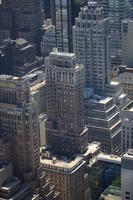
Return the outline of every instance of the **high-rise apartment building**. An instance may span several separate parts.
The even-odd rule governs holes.
[[[131,102],[121,110],[121,124],[122,128],[121,141],[122,151],[124,152],[128,150],[129,148],[133,148],[133,102]]]
[[[40,30],[42,23],[41,11],[41,7],[40,0],[23,0],[19,1],[13,0],[12,1],[2,0],[2,2],[0,5],[0,42],[4,39],[9,38],[14,39],[22,37],[31,42],[36,44],[37,45],[37,49],[39,49],[40,35]]]
[[[133,20],[129,19],[125,19],[127,20],[123,20],[122,23],[122,65],[127,65],[125,66],[130,67],[132,68],[133,66],[133,54],[132,56],[133,48],[133,42],[132,38],[133,32]]]
[[[55,153],[67,155],[68,154],[79,153],[84,152],[87,147],[88,136],[87,132],[87,128],[84,127],[83,95],[84,73],[84,66],[81,64],[76,64],[76,58],[75,54],[69,53],[64,53],[60,52],[56,51],[51,52],[49,56],[45,60],[46,85],[47,109],[47,115],[48,117],[46,131],[46,135],[47,145],[51,146]]]
[[[95,95],[93,95],[88,98],[85,99],[85,109],[84,107],[85,113],[85,125],[87,126],[88,130],[88,141],[91,142],[96,141],[101,143],[101,148],[103,152],[113,154],[120,154],[121,152],[121,125],[120,120],[119,113],[112,97],[106,97]]]
[[[3,135],[8,135],[12,143],[12,154],[13,158],[11,158],[13,163],[15,173],[21,177],[26,173],[30,175],[35,175],[36,170],[39,166],[40,162],[39,157],[39,143],[38,120],[38,114],[37,107],[34,101],[30,101],[30,89],[28,85],[28,81],[26,79],[9,76],[5,75],[1,75],[0,78],[0,129]]]
[[[131,14],[131,7],[129,1],[130,0],[97,0],[99,6],[103,7],[103,9],[104,17],[105,17],[109,18],[110,24],[111,45],[111,52],[112,60],[112,64],[120,64],[121,62],[121,58],[122,42],[121,37],[122,39],[122,33],[121,29],[122,25],[122,20],[128,18],[130,18]]]
[[[73,50],[77,57],[77,61],[78,63],[82,63],[86,68],[86,86],[88,87],[92,87],[96,90],[104,90],[106,86],[110,84],[111,80],[111,74],[110,53],[110,46],[109,25],[109,19],[107,18],[103,19],[103,9],[102,7],[98,7],[96,2],[88,2],[88,6],[83,7],[80,12],[78,18],[76,18],[75,26],[73,28]]]
[[[133,149],[129,149],[131,150],[127,150],[129,151],[123,155],[121,163],[121,200],[132,200],[133,194],[133,189],[132,191],[133,185]]]

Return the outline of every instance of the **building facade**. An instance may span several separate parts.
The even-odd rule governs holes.
[[[131,101],[130,103],[121,110],[121,121],[122,131],[121,140],[122,152],[124,152],[128,150],[129,148],[133,148],[133,124],[132,126],[133,118],[133,102]]]
[[[125,18],[130,18],[131,14],[131,7],[129,1],[130,0],[122,0],[124,1],[118,0],[98,0],[98,5],[102,7],[103,7],[104,17],[105,17],[109,18],[110,24],[111,45],[111,59],[112,65],[118,64],[117,65],[121,63],[122,39],[122,27],[121,29],[122,20],[127,19]]]
[[[125,65],[130,68],[131,67],[132,69],[133,65],[133,55],[132,57],[133,45],[132,37],[133,31],[133,20],[130,19],[126,20],[128,19],[122,21],[122,65]]]
[[[131,200],[133,196],[133,189],[132,191],[133,185],[133,179],[132,175],[133,167],[132,168],[133,164],[133,150],[131,149],[129,149],[128,152],[123,155],[121,165],[121,200],[127,200],[125,199]]]
[[[78,63],[82,63],[86,68],[86,86],[88,87],[92,87],[96,90],[104,90],[107,85],[111,82],[111,75],[110,54],[110,46],[109,25],[109,19],[107,18],[103,19],[103,11],[102,7],[98,7],[96,2],[88,2],[88,6],[83,7],[80,12],[78,18],[76,18],[75,26],[73,28],[73,50],[77,57],[77,61]]]
[[[125,94],[127,94],[128,98],[131,100],[133,100],[133,69],[131,68],[126,67],[128,66],[120,66],[117,74],[117,79],[121,82],[122,88]]]
[[[35,45],[30,43],[26,40],[22,38],[19,38],[15,40],[9,40],[11,39],[5,40],[4,40],[2,45],[0,47],[1,53],[0,72],[2,74],[10,74],[16,76],[23,76],[34,69],[41,69],[39,68],[43,67],[43,62],[42,58],[36,57],[36,49]]]
[[[10,38],[12,39],[21,38],[19,37],[24,38],[30,42],[33,43],[35,43],[37,47],[37,53],[39,53],[40,37],[40,31],[42,24],[41,1],[35,0],[34,1],[30,0],[23,0],[19,1],[13,0],[12,1],[2,0],[2,2],[0,5],[0,43],[3,39]]]
[[[53,26],[51,20],[48,19],[45,23],[43,29],[44,33],[42,37],[41,47],[41,51],[43,58],[44,58],[49,55],[49,53],[53,51],[53,47],[54,48],[56,47],[56,43],[55,30],[55,26]]]
[[[73,41],[72,34],[72,26],[73,26],[75,22],[75,18],[77,17],[81,6],[83,6],[87,4],[87,0],[78,1],[76,0],[51,0],[51,16],[53,24],[56,28],[56,41],[57,47],[59,51],[68,52],[72,52],[73,50],[73,44],[72,39]]]
[[[120,154],[121,152],[121,124],[120,120],[119,113],[117,110],[117,107],[114,102],[114,99],[110,97],[103,97],[96,95],[94,95],[89,98],[85,99],[85,109],[84,107],[85,113],[85,125],[87,126],[88,130],[88,141],[91,142],[96,141],[101,143],[101,148],[103,152],[111,154]]]
[[[41,163],[44,169],[44,170],[50,179],[52,184],[55,184],[56,188],[60,193],[61,195],[61,200],[83,200],[83,199],[87,200],[88,198],[84,199],[85,193],[85,179],[84,175],[85,171],[85,161],[80,157],[76,157],[75,159],[70,161],[64,160],[59,160],[55,158],[51,159],[41,159]]]
[[[87,129],[84,125],[83,96],[84,70],[84,65],[76,65],[76,58],[75,54],[69,53],[63,53],[56,51],[50,53],[49,58],[48,56],[45,60],[46,86],[47,108],[47,114],[48,118],[46,128],[46,135],[47,145],[51,146],[55,153],[62,154],[70,154],[84,152],[87,146]]]
[[[30,100],[30,89],[27,81],[22,78],[15,78],[11,76],[1,75],[0,78],[0,125],[1,133],[10,137],[10,140],[12,144],[12,160],[15,173],[20,177],[23,177],[25,173],[31,173],[35,176],[36,170],[39,166],[40,162],[39,157],[39,143],[38,120],[38,113],[36,104]]]

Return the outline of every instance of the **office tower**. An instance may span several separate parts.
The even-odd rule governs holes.
[[[43,28],[43,32],[44,32],[42,37],[41,46],[41,53],[43,57],[44,58],[49,55],[49,53],[53,51],[54,50],[52,49],[56,47],[56,43],[55,30],[55,26],[52,25],[52,22],[49,18],[45,23]]]
[[[70,52],[72,52],[72,23],[71,2],[70,0],[62,1],[63,0],[59,1],[56,0],[55,2],[55,6],[56,12],[55,11],[56,21],[56,37],[57,47],[59,51]]]
[[[34,101],[32,102],[30,99],[30,92],[27,80],[22,78],[17,78],[10,76],[5,75],[1,75],[0,78],[0,127],[2,134],[9,136],[12,143],[12,147],[13,165],[15,173],[20,177],[24,176],[25,173],[35,175],[36,171],[40,164],[39,157],[39,143],[38,120],[38,116],[37,107]]]
[[[128,152],[123,155],[121,163],[121,200],[125,200],[127,199],[131,200],[133,196],[133,189],[132,191],[133,183],[133,172],[132,174],[133,170],[133,150],[131,149],[129,150],[128,151]]]
[[[88,130],[88,141],[91,142],[96,141],[101,143],[101,148],[103,152],[111,154],[120,154],[121,152],[121,125],[119,115],[119,113],[112,97],[106,97],[95,95],[93,95],[88,98],[85,99],[85,109],[84,107],[85,113],[85,125],[87,126]]]
[[[99,6],[103,7],[104,17],[108,17],[110,22],[110,27],[111,43],[111,47],[112,65],[118,64],[117,65],[121,63],[121,58],[122,42],[121,38],[122,34],[121,28],[122,22],[123,19],[130,18],[131,16],[131,10],[130,12],[131,7],[128,0],[97,0]]]
[[[50,179],[51,183],[55,184],[57,190],[60,192],[62,200],[84,200],[85,190],[84,186],[85,176],[84,178],[85,164],[86,162],[80,157],[76,157],[75,159],[70,161],[64,160],[59,160],[55,158],[51,159],[41,159],[41,163],[46,173]]]
[[[22,76],[34,69],[37,68],[39,68],[43,66],[42,62],[43,62],[41,58],[37,57],[36,56],[36,49],[34,44],[30,44],[29,42],[22,38],[19,38],[15,40],[9,40],[11,39],[5,40],[4,40],[2,45],[1,46],[1,58],[0,69],[0,73],[10,74],[13,75],[18,76]]]
[[[128,150],[129,148],[133,148],[133,127],[132,123],[133,115],[133,102],[131,102],[121,110],[121,124],[122,130],[121,141],[122,151],[124,152]]]
[[[19,1],[13,0],[12,1],[2,0],[2,4],[0,6],[0,36],[1,40],[4,38],[8,38],[10,37],[12,39],[20,38],[20,37],[24,38],[30,42],[35,43],[37,47],[38,53],[39,53],[40,34],[40,30],[42,23],[42,17],[40,0],[23,0]]]
[[[70,52],[74,51],[73,50],[72,43],[72,25],[74,25],[74,20],[78,15],[79,10],[81,5],[85,5],[86,4],[86,0],[81,1],[71,0],[67,0],[63,1],[63,0],[60,1],[56,0],[51,0],[51,16],[53,24],[56,28],[56,37],[57,47],[59,51]]]
[[[55,153],[60,154],[67,155],[78,153],[82,153],[86,150],[87,146],[88,137],[87,130],[84,126],[83,95],[84,71],[84,66],[80,64],[76,64],[76,58],[75,54],[59,52],[55,48],[55,51],[51,52],[49,56],[45,60],[46,85],[47,109],[47,118],[48,116],[46,131],[46,139],[47,145],[51,146]]]
[[[133,67],[133,54],[132,56],[133,48],[133,42],[132,38],[133,32],[133,20],[130,19],[126,20],[128,19],[122,21],[122,65],[126,65],[128,67]]]
[[[77,57],[77,61],[78,63],[82,63],[86,68],[86,86],[88,87],[92,87],[97,91],[102,90],[100,91],[104,91],[105,87],[110,84],[111,80],[111,75],[110,54],[110,46],[109,25],[109,19],[104,19],[103,16],[103,9],[99,7],[97,7],[97,3],[95,2],[88,2],[88,6],[82,7],[78,17],[79,18],[76,18],[75,26],[73,28],[73,50]]]
[[[14,174],[23,180],[31,184],[31,189],[34,194],[39,194],[40,198],[44,198],[49,197],[50,200],[59,199],[59,193],[55,193],[54,187],[51,186],[49,181],[43,171],[40,165],[40,160],[39,137],[38,111],[37,104],[33,98],[31,98],[30,85],[28,79],[24,78],[25,77],[20,78],[6,75],[1,75],[0,78],[0,129],[2,134],[8,137],[11,143],[9,151],[11,155],[8,161],[8,156],[6,162],[11,161],[13,164],[13,168]],[[10,187],[9,190],[10,192]]]
[[[118,72],[117,79],[121,82],[123,91],[125,92],[123,93],[126,93],[129,99],[132,100],[133,100],[133,68],[129,68],[126,66],[120,66]]]
[[[45,17],[45,19],[50,19],[51,17],[51,9],[50,0],[42,0],[43,4],[44,11]]]

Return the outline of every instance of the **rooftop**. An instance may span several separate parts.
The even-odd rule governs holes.
[[[75,57],[75,54],[74,53],[62,52],[57,52],[59,51],[55,48],[54,47],[53,52],[52,52],[48,55],[60,56],[61,57],[63,56],[68,57],[72,57],[70,58]]]
[[[46,85],[46,81],[44,81],[46,80],[42,81],[31,87],[30,88],[31,92],[33,92],[37,90],[41,87],[45,85]]]
[[[85,163],[85,161],[83,161],[83,158],[79,156],[78,155],[75,159],[71,160],[67,160],[66,158],[58,159],[54,157],[51,159],[42,159],[41,157],[41,163],[45,168],[50,170],[61,171],[67,173],[73,173],[73,171],[77,169],[77,168]]]
[[[128,102],[130,103],[126,105],[123,109],[125,111],[129,111],[133,112],[133,101],[130,101],[132,102]]]
[[[102,104],[106,104],[112,100],[112,97],[106,97],[97,95],[93,95],[92,98],[91,98],[87,101],[94,103],[92,102]]]
[[[133,160],[133,149],[129,149],[123,156],[123,158],[127,158],[129,160]]]
[[[97,156],[97,160],[100,161],[113,163],[117,164],[121,164],[121,157],[119,156],[107,154],[101,153]]]
[[[88,148],[86,152],[84,154],[85,157],[90,154],[94,154],[100,147],[101,146],[100,142],[93,142],[88,144]]]

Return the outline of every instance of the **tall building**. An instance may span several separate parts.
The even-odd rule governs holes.
[[[46,135],[47,145],[51,146],[56,154],[61,154],[68,155],[70,154],[81,153],[85,151],[87,147],[88,136],[87,132],[87,128],[84,127],[83,94],[84,72],[84,66],[80,64],[76,64],[76,58],[75,54],[69,53],[64,53],[60,52],[56,51],[51,52],[49,56],[45,60],[46,85],[47,107],[47,114],[48,118],[46,128]]]
[[[31,71],[34,69],[40,68],[43,67],[43,62],[42,58],[38,57],[36,57],[36,50],[35,45],[30,43],[24,39],[23,38],[19,38],[15,40],[9,40],[11,39],[6,40],[5,39],[0,47],[1,51],[0,73],[3,74],[9,74],[17,76],[22,76]]]
[[[130,19],[126,20],[128,19],[122,21],[122,65],[127,65],[125,66],[130,67],[132,68],[133,66],[133,54],[132,56],[133,48],[133,42],[132,38],[133,32],[133,20]]]
[[[42,15],[40,0],[23,0],[19,1],[13,0],[12,1],[2,0],[2,2],[0,5],[0,42],[4,39],[9,38],[13,39],[20,38],[20,37],[24,38],[30,42],[34,43],[37,45],[37,49],[39,52],[40,35],[40,31],[42,20],[41,13]]]
[[[12,197],[18,189],[21,199],[24,199],[20,192],[19,189],[25,192],[30,189],[33,193],[39,195],[38,199],[45,199],[46,197],[50,200],[59,200],[60,197],[58,192],[56,192],[54,186],[51,186],[49,179],[47,179],[40,165],[39,133],[38,110],[38,107],[35,101],[31,96],[30,85],[28,78],[20,78],[7,75],[1,75],[0,78],[0,130],[2,134],[0,136],[0,155],[1,161],[12,162],[13,166],[13,174],[16,175],[24,181],[30,183],[30,188],[29,185],[26,191],[24,183],[24,187],[20,188],[20,180],[14,179],[9,180],[9,182],[3,182],[3,186],[0,189],[0,198],[3,197],[2,199],[8,199]],[[25,199],[32,199],[29,194]],[[16,195],[13,199],[17,199]]]
[[[50,0],[42,0],[43,4],[44,11],[45,17],[45,19],[50,19],[51,17],[51,9]]]
[[[131,149],[129,150],[128,151],[128,152],[123,155],[121,163],[121,200],[127,200],[125,199],[131,200],[133,196],[133,189],[132,191],[133,185],[133,150]]]
[[[87,0],[78,1],[76,0],[64,0],[66,1],[60,0],[61,1],[55,0],[51,0],[51,16],[53,24],[56,28],[56,39],[57,47],[59,51],[67,52],[71,52],[73,51],[72,36],[72,25],[74,25],[75,17],[77,17],[81,6],[85,5],[87,2]]]
[[[128,150],[129,148],[133,148],[133,123],[132,125],[133,119],[133,102],[131,102],[121,110],[121,123],[122,129],[121,140],[122,152],[124,152]]]
[[[122,35],[121,27],[122,21],[123,19],[130,18],[131,14],[130,9],[131,7],[129,3],[129,0],[97,0],[99,6],[103,7],[104,17],[108,17],[110,22],[110,26],[111,44],[111,50],[112,60],[112,64],[119,64],[121,63],[121,59],[122,41],[121,39]]]
[[[44,32],[42,37],[41,46],[41,51],[43,58],[44,58],[49,55],[49,53],[53,51],[54,50],[52,49],[56,47],[56,43],[55,30],[55,26],[52,25],[52,21],[48,19],[45,23],[43,28],[43,32]]]
[[[110,154],[117,154],[117,155],[121,153],[121,124],[120,120],[119,113],[112,97],[106,97],[95,95],[93,95],[88,98],[85,99],[85,109],[84,107],[85,113],[85,125],[87,126],[88,130],[88,141],[91,142],[96,141],[101,143],[101,148],[103,152]]]
[[[111,80],[111,75],[110,54],[110,46],[109,25],[109,19],[107,18],[103,19],[103,11],[102,7],[98,7],[96,2],[88,2],[88,6],[82,7],[78,17],[79,18],[76,18],[75,26],[73,28],[73,50],[77,57],[77,61],[78,63],[82,63],[86,68],[86,86],[88,87],[92,87],[96,90],[100,90],[104,91],[105,87],[110,84]]]
[[[31,175],[35,175],[36,170],[39,166],[40,162],[39,157],[39,144],[38,121],[38,113],[36,104],[30,100],[30,92],[27,80],[22,78],[15,78],[11,76],[1,75],[0,78],[0,128],[3,135],[9,136],[12,143],[12,154],[13,158],[11,158],[13,162],[14,172],[20,177],[24,176],[25,173]]]
[[[41,163],[43,167],[43,168],[53,184],[56,185],[56,190],[58,190],[60,192],[61,196],[61,200],[88,200],[84,198],[85,196],[85,164],[86,162],[81,157],[77,157],[73,160],[65,160],[67,159],[61,160],[55,158],[51,159],[41,159]]]

